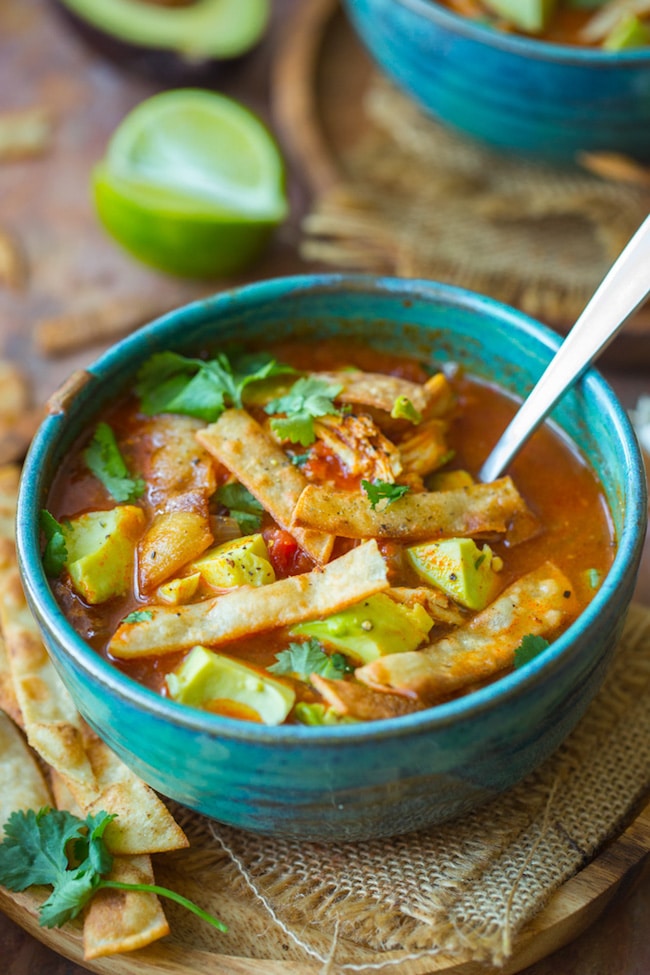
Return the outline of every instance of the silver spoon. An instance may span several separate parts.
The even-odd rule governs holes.
[[[629,317],[650,292],[650,217],[647,217],[620,255],[603,280],[542,375],[486,459],[478,475],[481,482],[492,482],[501,475],[527,440],[562,396],[581,374],[609,344]]]

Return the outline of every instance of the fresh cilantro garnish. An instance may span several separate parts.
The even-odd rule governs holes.
[[[84,451],[83,456],[87,466],[90,470],[101,482],[114,500],[118,502],[132,502],[141,496],[145,489],[145,483],[142,478],[132,478],[117,444],[113,430],[106,422],[100,422],[97,426],[91,442]]]
[[[419,424],[422,420],[422,415],[415,407],[409,398],[403,395],[397,397],[394,403],[390,414],[392,418],[399,419],[404,419],[408,420],[415,425]]]
[[[537,635],[529,634],[524,636],[520,645],[514,652],[514,664],[515,668],[521,667],[536,657],[546,649],[550,644],[546,639]]]
[[[386,482],[378,479],[373,482],[362,480],[361,485],[367,495],[373,511],[381,500],[386,500],[386,506],[391,504],[406,494],[410,489],[408,485],[402,485]]]
[[[221,931],[228,930],[225,925],[185,898],[168,889],[151,884],[131,884],[103,879],[112,869],[113,858],[106,847],[103,837],[105,829],[115,816],[102,811],[82,819],[64,810],[54,810],[46,807],[37,812],[33,810],[13,812],[3,827],[5,835],[0,847],[0,883],[11,890],[21,891],[35,884],[51,886],[52,892],[39,910],[39,924],[46,927],[60,926],[77,916],[96,891],[105,888],[150,892],[169,898],[186,907]]]
[[[291,675],[305,681],[309,680],[310,675],[315,673],[330,679],[342,679],[347,673],[351,673],[353,669],[348,663],[344,655],[339,653],[328,655],[319,641],[313,638],[303,642],[292,642],[287,649],[276,654],[277,663],[267,668],[270,672],[280,675]]]
[[[308,451],[304,453],[296,454],[292,455],[290,459],[292,464],[295,466],[301,466],[309,460],[311,456],[311,452]]]
[[[486,559],[486,555],[483,551],[476,559],[474,563],[474,569],[477,571]]]
[[[285,417],[276,417],[271,420],[271,429],[281,439],[307,446],[316,440],[313,421],[315,417],[338,414],[340,412],[334,405],[334,399],[341,391],[343,387],[339,385],[334,385],[316,377],[304,377],[297,380],[287,394],[268,403],[265,408],[265,412],[270,415],[282,413]]]
[[[217,491],[216,497],[219,502],[229,510],[230,516],[236,520],[242,532],[248,534],[258,531],[261,526],[264,507],[247,489],[244,485],[235,482],[222,485]]]
[[[62,525],[44,508],[40,513],[40,526],[45,538],[46,543],[43,555],[43,563],[46,574],[51,577],[57,577],[63,569],[68,556],[68,552]]]
[[[223,352],[213,359],[189,358],[170,351],[153,355],[141,368],[137,376],[136,391],[140,398],[143,412],[150,415],[166,412],[188,415],[213,423],[227,407],[242,408],[245,389],[249,384],[277,375],[295,372],[292,367],[278,363],[267,355],[241,356],[233,365]]]
[[[147,621],[153,619],[153,613],[149,610],[136,610],[127,615],[122,621],[122,623],[129,624],[137,623]]]

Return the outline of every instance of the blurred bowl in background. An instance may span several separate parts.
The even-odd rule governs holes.
[[[615,152],[650,162],[650,47],[613,52],[595,48],[563,45],[497,30],[458,15],[430,0],[342,0],[359,37],[382,71],[438,119],[497,148],[560,162],[572,161],[579,152]]]

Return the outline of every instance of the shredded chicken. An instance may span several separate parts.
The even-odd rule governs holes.
[[[350,414],[342,416],[324,416],[315,421],[314,428],[317,437],[328,446],[350,473],[370,480],[375,479],[393,483],[402,471],[400,452],[390,440],[384,436],[372,419],[366,415],[357,416]]]
[[[448,426],[444,420],[433,418],[424,421],[420,424],[399,443],[399,452],[405,472],[417,474],[423,477],[440,467],[449,457],[450,453],[446,438]]]

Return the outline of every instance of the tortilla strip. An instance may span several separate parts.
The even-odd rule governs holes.
[[[141,948],[168,934],[170,929],[157,896],[150,892],[103,889],[97,892],[90,903],[84,919],[83,934],[84,959],[88,960],[116,953],[129,951]],[[125,883],[154,884],[155,880],[150,858],[144,855],[116,858],[108,879]]]
[[[0,828],[8,819],[12,812],[19,810],[39,809],[52,805],[52,799],[44,778],[31,752],[19,731],[7,715],[0,711]]]
[[[429,615],[435,620],[456,626],[461,625],[465,618],[459,606],[441,591],[428,586],[419,586],[414,588],[406,587],[391,587],[387,594],[398,603],[402,603],[412,607],[418,604],[422,605]]]
[[[357,404],[383,410],[390,414],[398,397],[406,397],[419,413],[425,414],[435,398],[425,385],[390,375],[352,370],[342,370],[340,371],[316,372],[312,376],[330,384],[343,387],[335,399],[344,403]]]
[[[570,582],[563,572],[549,561],[537,569],[523,576],[509,587],[489,606],[451,634],[421,650],[384,656],[356,670],[356,678],[372,687],[418,697],[429,705],[456,693],[463,688],[493,678],[513,665],[514,653],[526,635],[548,635],[573,616],[577,615],[579,607]]]
[[[331,680],[313,673],[310,677],[310,682],[330,706],[339,714],[351,717],[361,721],[382,719],[395,717],[421,710],[423,706],[418,701],[382,690],[376,690],[362,684],[341,680]]]
[[[121,623],[108,648],[112,654],[123,659],[174,652],[197,645],[216,646],[243,636],[330,615],[389,587],[386,566],[375,541],[370,540],[328,564],[324,568],[280,580],[258,588],[242,587],[212,599],[177,607],[147,606],[152,618],[132,623]]]
[[[198,441],[250,491],[279,524],[293,535],[301,548],[319,564],[325,564],[330,557],[334,541],[333,536],[317,531],[304,531],[291,527],[294,507],[308,482],[302,473],[256,421],[244,410],[229,409],[225,411],[216,422],[196,434]]]
[[[0,537],[13,539],[20,471],[17,465],[8,464],[0,467]]]
[[[308,485],[298,500],[294,513],[293,525],[315,529],[351,538],[388,538],[411,542],[458,536],[469,537],[479,535],[505,532],[510,522],[517,516],[530,513],[509,476],[488,484],[479,484],[443,492],[409,493],[387,506],[381,501],[374,511],[365,493]]]

